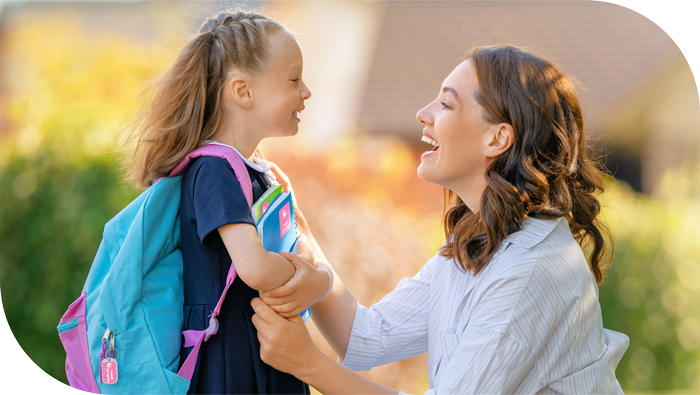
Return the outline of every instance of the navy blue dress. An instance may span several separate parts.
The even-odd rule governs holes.
[[[183,175],[180,206],[181,236],[181,248],[184,264],[184,330],[204,330],[208,326],[210,313],[214,310],[224,286],[231,260],[218,231],[219,227],[227,224],[242,223],[255,225],[244,195],[232,169],[226,160],[216,157],[201,157],[194,160]],[[202,345],[189,393],[196,394],[309,394],[308,386],[291,375],[278,371],[262,362],[259,355],[259,342],[251,318],[254,312],[249,302],[259,294],[237,278],[228,291],[219,316],[219,332]],[[247,167],[253,186],[254,201],[258,199],[268,187],[264,175]],[[191,348],[181,350],[180,365],[184,362]]]

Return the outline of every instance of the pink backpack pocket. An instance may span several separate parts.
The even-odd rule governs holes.
[[[74,302],[70,306],[62,318],[57,328],[62,343],[67,354],[66,363],[66,372],[70,385],[75,388],[85,391],[95,393],[100,393],[99,389],[95,380],[89,356],[89,352],[87,340],[87,330],[85,318],[85,304],[86,292],[82,291],[81,296]]]

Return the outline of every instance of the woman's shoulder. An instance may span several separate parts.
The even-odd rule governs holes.
[[[525,221],[521,230],[507,237],[490,263],[476,278],[477,282],[475,289],[482,302],[480,308],[484,313],[482,318],[486,322],[501,322],[499,332],[505,332],[513,328],[513,322],[523,320],[529,321],[533,312],[538,312],[537,321],[547,323],[556,322],[574,304],[581,300],[583,296],[597,298],[597,288],[580,247],[571,235],[566,219],[544,220],[531,218]],[[516,327],[524,323],[516,322]]]
[[[521,229],[505,238],[491,262],[495,268],[508,269],[525,265],[532,269],[536,267],[552,268],[552,266],[578,267],[589,272],[585,257],[579,244],[573,237],[566,219],[562,217],[555,219],[545,220],[533,218],[526,218]]]

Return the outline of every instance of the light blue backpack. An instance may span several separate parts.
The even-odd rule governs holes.
[[[233,169],[250,207],[253,199],[251,181],[243,161],[233,149],[219,145],[205,145],[196,149],[166,178],[159,180],[106,224],[102,241],[79,299],[72,304],[62,318],[57,329],[67,354],[66,373],[72,387],[94,393],[127,394],[185,394],[189,388],[201,344],[218,330],[217,317],[228,289],[237,275],[235,268],[231,265],[224,290],[210,320],[210,324],[206,331],[182,331],[184,294],[182,275],[183,263],[180,249],[180,224],[179,213],[182,173],[192,159],[199,156],[216,156],[226,159]],[[178,371],[183,334],[185,347],[195,347]]]

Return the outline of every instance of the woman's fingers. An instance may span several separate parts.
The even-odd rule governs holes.
[[[283,185],[283,189],[286,194],[292,190],[290,181],[288,177],[281,170],[276,164],[272,162],[268,162],[270,169],[273,173],[279,183]]]
[[[276,299],[280,299],[293,293],[297,289],[296,284],[288,282],[287,283],[277,288],[267,291],[263,291],[261,296],[263,297],[265,303],[270,304],[275,304],[274,301]]]
[[[266,304],[259,298],[255,298],[251,301],[251,305],[255,311],[255,315],[259,316],[262,321],[261,324],[270,325],[274,324],[278,320],[282,319],[273,309]]]
[[[314,267],[313,262],[307,261],[304,257],[297,254],[287,252],[283,251],[280,251],[280,255],[281,255],[288,260],[294,265],[297,270],[297,272],[301,269],[309,268],[308,266]],[[304,254],[314,254],[308,249],[308,245]],[[304,248],[303,244],[301,247]]]

